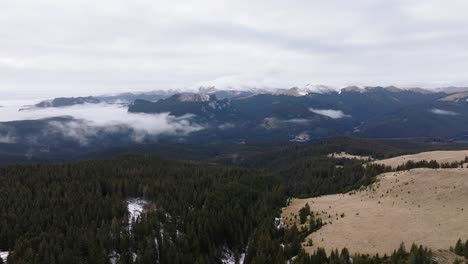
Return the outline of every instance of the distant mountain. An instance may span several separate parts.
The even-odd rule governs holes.
[[[448,86],[450,87],[444,87],[433,89],[438,92],[442,92],[450,94],[455,93],[464,92],[468,91],[468,87]]]
[[[73,155],[86,153],[138,143],[179,144],[223,144],[238,145],[261,144],[272,145],[289,142],[295,142],[304,144],[335,136],[369,137],[376,138],[404,138],[427,137],[445,140],[468,138],[468,94],[464,92],[447,93],[431,91],[418,88],[404,89],[390,87],[347,87],[340,90],[324,87],[280,89],[265,90],[233,91],[218,90],[213,87],[202,87],[196,92],[183,92],[170,91],[163,93],[144,94],[152,99],[161,96],[156,100],[143,100],[126,93],[128,99],[137,98],[130,103],[124,104],[141,127],[149,126],[156,131],[164,131],[164,125],[171,121],[171,133],[142,133],[133,129],[131,122],[118,122],[120,118],[127,117],[112,116],[113,122],[99,126],[88,121],[65,116],[36,120],[22,120],[0,123],[0,156],[7,156],[14,160],[29,159],[33,160],[50,159],[54,160]],[[122,103],[115,97],[104,99],[100,97],[76,97],[74,98],[59,98],[39,103],[33,108],[54,107],[63,107],[96,103]],[[150,114],[165,113],[159,117],[168,118],[160,124],[147,118]]]
[[[155,102],[159,100],[168,98],[176,94],[183,94],[187,95],[190,94],[194,95],[197,94],[201,97],[209,98],[210,95],[215,95],[221,99],[230,98],[234,98],[250,96],[257,93],[250,91],[224,90],[219,90],[214,87],[200,87],[197,92],[184,92],[177,90],[164,90],[148,92],[134,93],[123,93],[112,95],[106,95],[96,96],[100,100],[109,103],[114,103],[118,102],[123,103],[132,103],[136,100],[144,100],[152,102]]]
[[[137,99],[141,100],[154,101],[167,98],[174,94],[179,93],[179,91],[171,90],[163,90],[159,91],[144,92],[134,93],[122,93],[111,95],[105,95],[95,96],[100,100],[109,103],[132,103]]]
[[[338,92],[330,90],[322,93],[311,92],[306,95],[300,95],[298,88],[289,89],[287,93],[274,93],[256,94],[245,97],[235,97],[228,99],[218,99],[213,92],[211,96],[196,94],[177,94],[165,99],[154,102],[138,100],[129,106],[129,112],[136,113],[169,113],[176,116],[193,115],[195,120],[199,123],[204,124],[205,128],[188,136],[187,140],[197,142],[223,141],[240,142],[296,141],[303,142],[336,135],[360,135],[364,129],[370,132],[376,121],[387,115],[409,106],[433,102],[445,97],[444,93],[427,92],[426,90],[413,90],[399,89],[395,87],[378,87],[354,88],[347,87]]]
[[[313,93],[323,94],[336,92],[337,91],[335,88],[327,86],[321,85],[314,85],[308,84],[303,87],[293,87],[289,89],[278,89],[271,93],[280,95],[299,96],[304,96]]]
[[[101,103],[101,100],[91,96],[87,96],[89,97],[61,97],[50,100],[42,101],[38,103],[33,106],[32,107],[40,108],[59,107],[66,107],[75,105],[88,104],[96,104]]]
[[[468,101],[468,91],[461,91],[463,92],[459,92],[453,93],[447,96],[440,99],[438,100],[448,102],[453,102]]]
[[[456,101],[438,100],[432,102],[407,106],[372,120],[362,127],[362,136],[395,138],[412,137],[440,137],[447,138],[466,137],[468,134],[468,102],[464,101]]]

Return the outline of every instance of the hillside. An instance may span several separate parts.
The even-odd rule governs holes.
[[[377,182],[365,189],[344,194],[327,195],[315,198],[303,199],[293,199],[288,207],[283,210],[282,214],[287,225],[298,223],[294,216],[306,203],[310,205],[311,211],[316,212],[327,224],[318,231],[308,236],[305,240],[312,239],[314,246],[305,246],[305,250],[311,254],[318,247],[324,247],[328,252],[333,249],[347,247],[351,253],[389,254],[403,242],[409,247],[413,243],[425,245],[435,251],[440,249],[447,250],[461,237],[468,237],[468,227],[465,222],[468,217],[468,169],[415,169],[410,171],[400,172],[393,172],[380,175]]]
[[[456,150],[452,151],[431,151],[408,155],[399,156],[387,159],[372,162],[378,164],[382,164],[396,168],[395,167],[402,165],[410,161],[416,162],[425,160],[427,161],[434,160],[440,163],[446,163],[459,162],[465,160],[466,157],[468,157],[468,150]]]

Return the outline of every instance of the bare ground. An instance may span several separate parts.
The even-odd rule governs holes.
[[[408,171],[387,173],[379,176],[378,181],[366,189],[345,194],[330,195],[307,199],[292,199],[291,204],[283,210],[282,216],[288,227],[298,222],[298,211],[307,203],[327,224],[307,238],[313,240],[314,245],[310,247],[304,246],[305,250],[311,253],[318,247],[325,248],[329,253],[331,249],[347,247],[351,253],[388,254],[399,247],[400,243],[404,242],[408,249],[412,243],[429,247],[435,252],[446,252],[460,238],[468,239],[468,169],[458,169],[416,169]]]
[[[453,161],[459,162],[465,159],[468,155],[468,150],[460,150],[456,151],[437,151],[423,152],[416,154],[399,156],[397,157],[381,160],[374,161],[373,163],[383,164],[388,166],[395,167],[404,164],[410,160],[415,162],[425,160],[429,161],[431,160],[435,160],[439,163],[455,162]]]

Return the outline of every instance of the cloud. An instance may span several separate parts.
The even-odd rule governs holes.
[[[89,139],[97,134],[98,127],[90,125],[90,122],[82,121],[68,121],[64,122],[56,121],[49,121],[49,129],[47,134],[60,133],[65,137],[73,139],[80,143],[82,145],[86,145],[89,143]]]
[[[9,144],[16,143],[16,139],[12,134],[11,132],[7,132],[6,134],[0,134],[0,143],[4,143]]]
[[[294,119],[282,120],[282,122],[286,123],[301,124],[310,122],[312,120],[307,119],[297,118],[292,118]]]
[[[439,115],[454,116],[459,115],[459,113],[451,111],[435,108],[431,109],[429,111],[435,114]]]
[[[218,129],[224,130],[231,129],[235,127],[235,125],[231,123],[224,123],[220,125],[218,125]]]
[[[117,133],[128,132],[134,141],[142,141],[148,136],[154,137],[162,135],[171,135],[184,136],[192,132],[204,129],[201,125],[197,124],[192,121],[194,115],[186,115],[179,117],[172,116],[168,113],[152,114],[136,113],[128,113],[127,107],[114,104],[88,104],[57,108],[37,108],[28,110],[18,111],[22,106],[21,104],[7,103],[0,113],[0,122],[19,120],[32,120],[63,116],[70,116],[74,119],[52,120],[48,123],[49,129],[43,133],[59,133],[64,136],[72,139],[84,145],[88,144],[90,139],[100,133]]]
[[[309,108],[310,111],[314,113],[334,119],[338,119],[343,118],[350,117],[352,116],[344,114],[341,110],[325,109],[319,109]]]
[[[466,73],[468,17],[462,12],[468,9],[468,1],[454,0],[448,4],[441,0],[373,1],[366,0],[346,1],[303,1],[259,0],[254,2],[246,0],[155,1],[143,0],[126,1],[120,0],[66,0],[7,0],[2,2],[0,21],[0,34],[3,38],[0,44],[0,88],[3,98],[49,94],[66,96],[114,92],[136,89],[141,90],[191,87],[196,84],[216,84],[222,86],[272,86],[285,88],[308,83],[321,83],[335,86],[354,85],[416,85],[431,86],[468,84]]]

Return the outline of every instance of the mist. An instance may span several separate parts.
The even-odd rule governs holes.
[[[179,117],[172,116],[168,113],[152,114],[136,113],[128,113],[126,105],[110,104],[103,103],[99,104],[87,104],[56,108],[29,108],[24,110],[25,105],[31,105],[33,101],[3,101],[0,113],[0,122],[5,122],[21,120],[34,120],[64,116],[71,117],[74,119],[58,120],[51,120],[48,124],[48,130],[43,133],[59,133],[66,137],[76,140],[81,144],[87,144],[90,138],[101,132],[111,133],[126,130],[131,131],[131,136],[134,141],[139,142],[145,139],[146,136],[173,135],[184,136],[192,132],[204,129],[201,125],[196,124],[192,119],[194,115],[186,115]],[[0,141],[10,143],[14,142],[15,136],[10,132],[0,136]]]
[[[455,116],[460,114],[459,113],[447,110],[440,109],[436,108],[434,108],[430,110],[430,112],[438,115]]]
[[[324,116],[334,119],[338,119],[348,117],[350,117],[351,116],[344,113],[340,110],[326,109],[316,109],[310,108],[309,110],[314,113]]]

